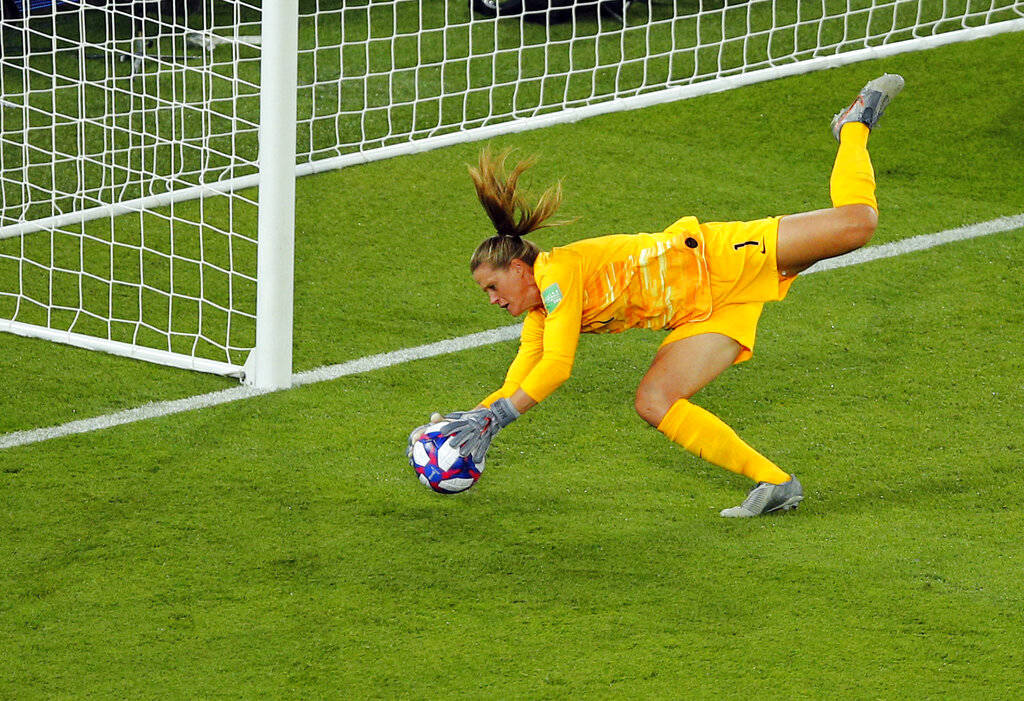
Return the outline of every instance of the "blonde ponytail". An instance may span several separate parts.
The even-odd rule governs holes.
[[[560,182],[546,189],[533,206],[519,187],[519,179],[536,161],[532,156],[519,162],[509,172],[505,166],[512,149],[506,149],[495,156],[488,147],[480,152],[477,167],[468,168],[481,204],[494,225],[497,235],[483,241],[472,256],[470,264],[471,271],[485,263],[496,269],[506,268],[516,257],[532,265],[540,251],[539,246],[521,237],[537,229],[567,222],[547,222],[562,204],[562,191]]]

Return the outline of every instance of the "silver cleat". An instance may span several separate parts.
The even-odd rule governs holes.
[[[880,77],[868,82],[851,105],[841,112],[835,115],[831,123],[831,131],[838,142],[842,126],[851,122],[860,122],[873,129],[891,100],[903,90],[905,80],[898,74],[885,74]]]
[[[796,508],[799,502],[803,500],[803,491],[801,482],[792,474],[790,480],[782,484],[777,485],[765,482],[760,482],[749,492],[747,497],[741,505],[725,509],[720,512],[721,517],[734,518],[742,518],[758,516],[778,511],[787,511]]]

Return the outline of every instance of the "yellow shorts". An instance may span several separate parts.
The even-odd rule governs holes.
[[[778,271],[776,260],[779,216],[747,222],[710,223],[700,224],[705,240],[705,258],[708,264],[712,298],[712,313],[706,320],[683,324],[671,330],[661,345],[706,333],[719,333],[735,339],[743,348],[735,362],[743,362],[752,356],[758,321],[765,302],[782,300],[796,276],[783,277]]]

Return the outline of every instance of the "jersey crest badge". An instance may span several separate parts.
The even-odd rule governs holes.
[[[542,298],[544,306],[548,313],[553,313],[563,298],[562,292],[557,282],[553,283],[542,291]]]

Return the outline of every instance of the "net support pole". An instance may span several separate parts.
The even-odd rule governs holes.
[[[257,388],[269,390],[291,387],[292,364],[296,132],[297,56],[298,44],[298,0],[275,0],[263,4],[259,144],[259,212],[258,217],[256,343],[246,363],[245,382]]]

